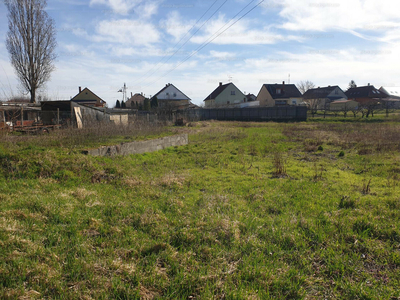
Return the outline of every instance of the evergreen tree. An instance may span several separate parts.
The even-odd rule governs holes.
[[[119,100],[116,100],[116,103],[115,108],[121,108],[121,105]]]
[[[158,101],[157,97],[153,97],[152,99],[151,97],[151,108],[155,108],[158,107]]]
[[[121,108],[126,108],[126,103],[122,100],[121,104]]]
[[[145,111],[150,111],[150,100],[147,98],[145,98],[143,108]]]

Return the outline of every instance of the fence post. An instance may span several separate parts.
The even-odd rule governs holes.
[[[58,107],[57,109],[57,125],[61,124],[60,123],[60,111]]]
[[[23,125],[23,106],[21,106],[21,128]]]
[[[5,112],[3,109],[2,114],[3,118],[4,126],[6,126],[6,121]]]

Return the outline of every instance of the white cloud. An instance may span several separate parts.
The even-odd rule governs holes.
[[[279,15],[285,20],[281,27],[285,29],[297,31],[304,30],[318,31],[337,30],[343,30],[347,31],[356,30],[371,30],[375,31],[384,28],[388,25],[399,25],[400,18],[398,12],[398,4],[397,0],[387,0],[383,3],[375,0],[330,0],[326,1],[314,0],[301,0],[297,1],[287,0],[279,0],[280,10]],[[275,0],[269,3],[279,3]]]
[[[160,1],[162,0],[149,1],[151,0],[91,0],[90,3],[91,6],[96,5],[103,5],[107,6],[111,9],[113,13],[124,15],[128,15],[131,11],[135,11],[138,17],[143,18],[148,18],[157,13]]]
[[[106,41],[111,42],[115,42],[123,44],[132,44],[138,47],[151,44],[156,42],[160,39],[160,34],[152,24],[143,22],[136,20],[121,19],[123,20],[107,21],[103,21],[99,23],[96,30],[99,35],[93,37],[93,40],[99,42]]]
[[[159,23],[160,28],[166,31],[166,32],[174,37],[176,41],[179,41],[188,31],[193,25],[189,24],[189,22],[186,23],[182,22],[182,18],[178,11],[173,11],[168,15],[167,19],[161,20]],[[191,36],[188,33],[187,37]]]
[[[228,26],[233,23],[231,21],[226,25],[228,21],[222,14],[218,18],[206,24],[202,32],[202,36],[195,36],[190,40],[194,43],[200,44],[210,40],[214,44],[245,44],[249,45],[260,44],[274,44],[280,41],[297,40],[300,38],[290,35],[286,36],[280,34],[276,34],[270,31],[270,30],[267,26],[257,29],[253,29],[257,26],[253,26],[250,21],[245,20],[241,20],[228,29]]]

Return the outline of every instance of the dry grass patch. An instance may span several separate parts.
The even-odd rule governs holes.
[[[94,191],[88,191],[87,189],[83,188],[78,188],[70,194],[74,195],[73,196],[79,200],[84,200],[88,197],[94,195],[96,195],[96,192]]]

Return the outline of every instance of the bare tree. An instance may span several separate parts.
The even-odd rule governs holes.
[[[45,0],[4,0],[5,4],[9,11],[8,18],[8,31],[6,41],[6,45],[11,58],[11,62],[24,89],[31,94],[30,103],[36,103],[35,95],[36,90],[44,85],[44,83],[50,79],[50,74],[55,68],[53,63],[56,58],[55,50],[56,46],[56,32],[53,18],[49,17],[46,11],[44,10],[47,4]]]
[[[307,90],[315,88],[315,87],[314,83],[308,80],[304,81],[300,81],[297,85],[297,87],[302,94],[304,94]]]

